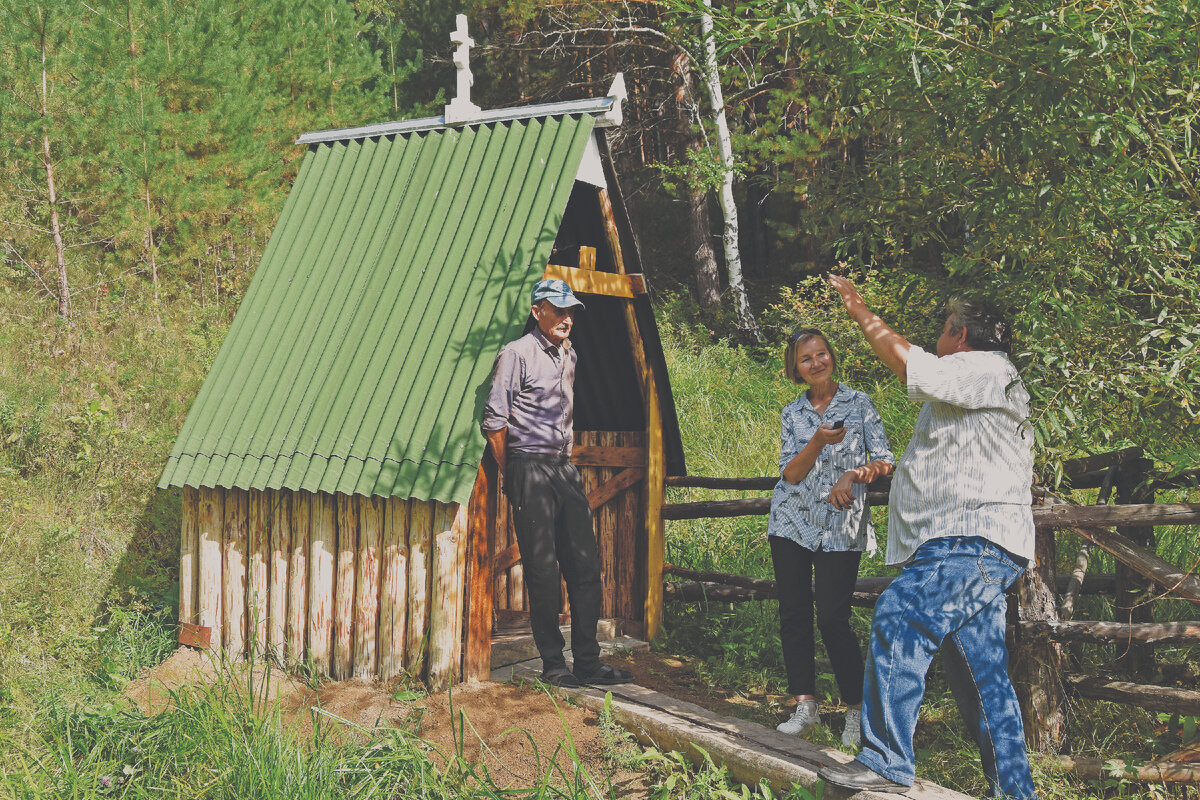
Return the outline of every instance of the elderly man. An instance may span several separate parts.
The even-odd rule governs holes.
[[[862,750],[854,762],[822,768],[820,776],[831,783],[854,790],[902,790],[914,781],[913,735],[933,654],[942,648],[947,679],[968,728],[979,746],[992,797],[1035,798],[1017,699],[1007,672],[1008,658],[1005,642],[1005,590],[1017,579],[1035,552],[1031,507],[1032,435],[1028,430],[1029,397],[1010,359],[1010,327],[991,303],[951,300],[935,356],[905,340],[867,308],[853,284],[835,275],[830,280],[878,357],[906,383],[910,399],[923,402],[910,442],[894,473],[889,504],[887,563],[905,565],[877,602],[869,641],[862,710]]]
[[[534,329],[504,347],[497,358],[481,426],[503,478],[504,490],[514,510],[514,524],[529,598],[532,633],[543,663],[542,680],[565,688],[578,688],[583,684],[611,685],[631,681],[631,673],[601,663],[596,631],[601,609],[602,582],[590,508],[578,470],[570,461],[573,438],[573,392],[577,355],[569,341],[576,309],[584,307],[563,280],[545,279],[534,285],[531,298]],[[572,625],[573,672],[566,667],[558,615],[561,604],[559,569],[567,585]]]

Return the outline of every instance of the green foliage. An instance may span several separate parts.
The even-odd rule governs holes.
[[[918,299],[971,289],[991,294],[1015,311],[1022,366],[1036,403],[1035,430],[1042,453],[1056,459],[1088,449],[1158,438],[1161,456],[1194,462],[1200,376],[1200,310],[1195,289],[1200,217],[1200,153],[1195,144],[1197,67],[1190,44],[1200,33],[1200,12],[1188,3],[1140,4],[1126,15],[1107,5],[877,0],[834,4],[755,0],[715,10],[729,95],[756,98],[742,109],[739,145],[757,180],[791,203],[799,222],[776,218],[783,242],[815,238],[830,268],[839,258],[855,271],[877,268],[891,280],[915,286]],[[696,0],[671,3],[685,18],[701,9]],[[1086,405],[1090,424],[1078,424],[1078,411]],[[1179,432],[1170,438],[1153,436],[1165,427]]]

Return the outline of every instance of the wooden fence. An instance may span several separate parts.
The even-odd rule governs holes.
[[[1075,505],[1046,490],[1035,489],[1032,496],[1036,538],[1036,558],[1010,596],[1010,622],[1013,645],[1010,668],[1021,705],[1030,749],[1040,752],[1059,752],[1065,744],[1064,709],[1067,695],[1108,700],[1177,714],[1200,715],[1200,692],[1145,683],[1155,670],[1154,646],[1200,644],[1200,622],[1154,623],[1153,599],[1171,596],[1200,604],[1200,576],[1168,563],[1154,553],[1154,525],[1200,524],[1200,504],[1155,504],[1155,490],[1194,485],[1200,477],[1197,469],[1158,481],[1150,480],[1150,464],[1139,447],[1064,462],[1063,481],[1073,489],[1099,488],[1097,505]],[[670,600],[735,602],[775,598],[775,581],[711,572],[701,572],[667,564],[664,572],[684,580],[667,582],[664,596]],[[768,514],[771,499],[763,498],[668,504],[663,506],[663,519],[690,519]],[[1130,679],[1070,673],[1063,649],[1086,643],[1116,646],[1115,672]],[[770,490],[778,478],[668,478],[667,486],[738,490]],[[1116,621],[1081,621],[1072,619],[1078,596],[1101,593],[1113,596]],[[1084,540],[1070,573],[1057,574],[1056,530],[1068,530]],[[1168,760],[1153,764],[1154,781],[1196,782],[1198,772],[1193,766]],[[891,578],[858,578],[853,603],[870,608]],[[1118,565],[1114,574],[1089,575],[1087,570],[1094,549],[1109,553]],[[885,479],[867,487],[871,505],[886,505],[890,481]],[[1063,759],[1064,766],[1085,774],[1095,765]],[[1106,505],[1115,494],[1117,505]]]

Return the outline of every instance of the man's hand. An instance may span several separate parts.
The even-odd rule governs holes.
[[[850,316],[861,328],[866,339],[876,354],[903,382],[907,383],[906,367],[910,343],[893,330],[868,308],[857,290],[851,282],[842,276],[830,275],[829,282],[838,292]]]
[[[852,282],[842,276],[830,275],[829,282],[838,292],[851,318],[858,322],[858,314],[870,313],[862,297]]]
[[[833,486],[830,494],[828,500],[836,509],[843,510],[848,509],[853,505],[854,499],[852,486],[854,482],[852,471],[847,471],[837,480]]]

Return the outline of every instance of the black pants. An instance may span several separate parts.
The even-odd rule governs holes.
[[[861,648],[850,623],[851,602],[862,552],[854,551],[811,551],[790,540],[771,535],[769,539],[778,592],[781,641],[788,681],[788,692],[794,695],[815,695],[816,680],[813,611],[815,601],[816,621],[832,666],[842,700],[848,705],[857,705],[862,702],[864,670]]]
[[[566,457],[529,455],[513,453],[508,456],[505,478],[505,492],[513,507],[516,537],[523,564],[525,585],[528,592],[532,632],[546,671],[565,666],[563,651],[565,643],[559,627],[558,615],[561,607],[560,568],[567,587],[571,614],[572,647],[575,671],[590,671],[599,665],[600,649],[595,635],[601,611],[602,586],[598,554],[590,509],[578,470]]]

